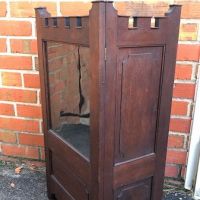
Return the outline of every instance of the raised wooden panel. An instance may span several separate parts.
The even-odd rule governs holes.
[[[50,176],[54,176],[57,180],[68,192],[72,196],[76,199],[88,200],[88,196],[89,194],[85,184],[84,184],[80,178],[69,169],[67,164],[62,160],[61,156],[56,155],[52,154],[52,175]]]
[[[151,199],[150,195],[151,197],[151,178],[148,179],[131,185],[128,185],[118,189],[116,193],[115,200],[149,200]]]
[[[120,50],[120,61],[118,65],[118,80],[119,88],[118,92],[120,97],[118,103],[119,125],[118,130],[119,134],[118,141],[119,148],[120,160],[126,160],[135,158],[149,154],[154,153],[155,140],[156,134],[158,109],[159,107],[159,96],[161,84],[162,56],[162,47],[150,47],[146,48],[129,48]]]

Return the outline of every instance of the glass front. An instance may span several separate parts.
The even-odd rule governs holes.
[[[89,87],[89,81],[90,77],[88,68],[89,66],[89,48],[63,43],[47,42],[48,72],[48,78],[50,107],[51,123],[50,127],[53,131],[64,139],[68,144],[72,146],[77,150],[83,155],[89,159],[89,148],[90,117]]]

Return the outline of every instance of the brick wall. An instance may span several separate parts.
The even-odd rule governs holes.
[[[80,15],[87,14],[88,10],[91,6],[89,3],[79,2],[73,4],[68,2],[51,0],[43,2],[35,1],[4,0],[6,1],[0,1],[0,151],[2,156],[10,156],[40,160],[44,160],[44,148],[43,135],[41,126],[42,120],[41,115],[39,74],[38,70],[37,51],[34,12],[34,7],[42,6],[46,6],[52,15],[75,15],[78,13]],[[195,85],[200,56],[200,2],[187,0],[183,1],[167,0],[163,2],[152,0],[142,1],[149,3],[157,3],[155,4],[145,4],[138,0],[134,3],[130,2],[125,4],[119,3],[115,6],[119,9],[119,13],[133,14],[133,7],[137,8],[137,14],[143,14],[146,8],[150,9],[149,14],[159,14],[167,9],[167,2],[183,4],[182,17],[181,21],[176,71],[174,87],[172,111],[168,147],[166,171],[166,176],[178,178],[184,175],[190,132],[190,128],[194,103]]]
[[[185,170],[185,166],[187,161],[187,152],[189,147],[189,143],[191,128],[192,118],[194,106],[194,97],[195,93],[196,81],[200,58],[200,2],[186,1],[179,1],[176,3],[180,3],[183,5],[182,9],[181,20],[178,49],[174,88],[173,95],[173,101],[171,113],[171,117],[170,130],[168,144],[167,162],[166,169],[166,176],[175,177],[184,177]]]

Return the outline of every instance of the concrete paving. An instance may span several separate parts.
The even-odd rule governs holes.
[[[48,200],[46,193],[46,186],[45,173],[41,171],[30,170],[26,169],[22,169],[21,173],[19,174],[15,174],[14,168],[11,168],[0,166],[0,200]]]
[[[14,166],[0,165],[0,200],[48,200],[46,193],[46,186],[45,171],[43,170],[32,169],[24,167],[19,174],[16,174],[15,171],[16,166]],[[192,198],[182,191],[178,192],[171,190],[167,191],[163,200],[192,200]]]
[[[167,193],[165,196],[164,200],[192,200],[192,198],[188,195],[182,192],[169,192],[171,193]]]

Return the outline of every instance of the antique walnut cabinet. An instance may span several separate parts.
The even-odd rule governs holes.
[[[113,6],[112,2],[94,1],[88,16],[66,17],[51,17],[45,8],[36,8],[37,31],[43,112],[47,169],[47,177],[48,195],[50,199],[63,200],[161,200],[166,154],[168,131],[176,54],[181,6],[172,5],[164,17],[156,17],[152,26],[152,17],[119,16]]]

